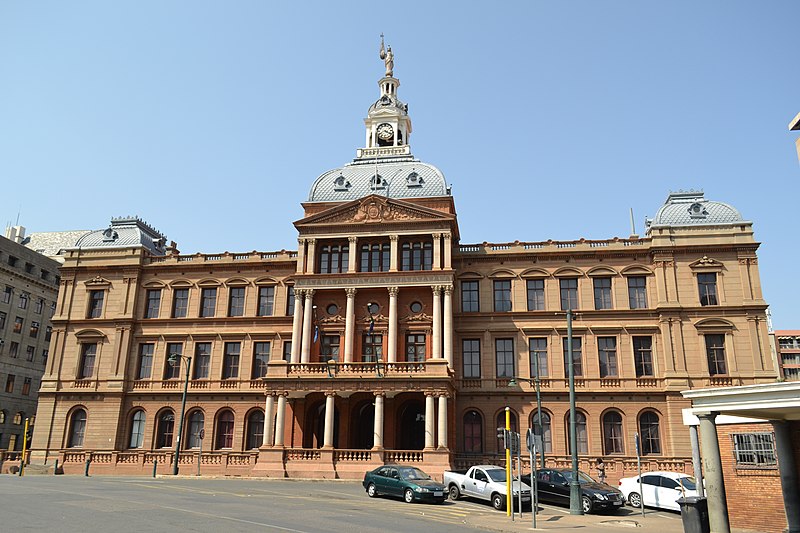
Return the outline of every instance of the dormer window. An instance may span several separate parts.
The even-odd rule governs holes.
[[[114,230],[111,228],[107,228],[103,233],[103,242],[111,242],[115,241],[118,237],[118,233]]]
[[[381,189],[385,189],[387,184],[385,179],[381,175],[377,174],[371,178],[371,189],[376,190]]]
[[[351,183],[342,176],[344,175],[341,175],[334,180],[334,191],[341,191],[345,192],[351,189]]]
[[[408,188],[418,188],[423,186],[424,182],[422,176],[421,178],[417,172],[411,172],[406,179]]]
[[[690,206],[689,210],[690,218],[695,219],[703,219],[708,216],[708,212],[702,204],[697,201]]]

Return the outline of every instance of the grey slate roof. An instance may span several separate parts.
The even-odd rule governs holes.
[[[739,211],[731,205],[722,202],[706,200],[702,191],[681,191],[670,193],[664,205],[658,211],[652,220],[647,221],[648,228],[659,227],[679,227],[709,225],[724,225],[739,224],[745,222]]]
[[[106,229],[92,231],[84,235],[73,247],[84,249],[143,247],[155,255],[165,255],[165,249],[166,237],[138,217],[120,217],[111,219],[111,225]]]
[[[50,232],[38,232],[32,233],[21,242],[26,247],[49,257],[54,257],[63,255],[64,250],[74,248],[78,240],[89,232],[89,230],[70,230],[72,231]]]
[[[391,198],[409,198],[450,196],[443,173],[434,166],[415,159],[411,156],[391,158],[381,158],[377,160],[357,160],[342,167],[327,171],[317,178],[311,188],[308,201],[315,202],[349,201],[361,198],[371,194],[378,194]],[[380,180],[376,179],[376,169]]]

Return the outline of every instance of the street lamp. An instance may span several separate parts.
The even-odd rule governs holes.
[[[570,414],[570,424],[569,428],[570,438],[570,445],[572,465],[572,474],[570,482],[570,515],[583,515],[580,485],[578,477],[577,437],[576,428],[576,411],[573,350],[572,329],[573,312],[569,307],[566,312],[567,322],[567,349],[569,384]]]
[[[186,361],[186,369],[182,399],[182,404],[181,408],[180,419],[175,447],[175,455],[173,465],[173,475],[178,475],[179,469],[178,465],[183,429],[189,378],[190,367],[192,358],[189,356],[184,356],[178,353],[173,352],[168,357],[168,362],[171,366],[180,365],[181,361],[182,360]]]

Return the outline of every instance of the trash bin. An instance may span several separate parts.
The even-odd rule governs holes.
[[[683,526],[685,533],[710,533],[707,499],[699,497],[694,496],[679,498],[677,501],[680,507]]]

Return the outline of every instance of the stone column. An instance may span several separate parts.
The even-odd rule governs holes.
[[[312,313],[313,307],[313,298],[314,290],[304,290],[305,296],[302,339],[301,362],[304,363],[309,363],[310,359],[311,344],[312,342],[311,331],[313,319]]]
[[[275,412],[275,395],[270,393],[267,396],[266,400],[263,439],[262,447],[272,447],[274,440],[274,436],[273,432],[274,428]]]
[[[692,451],[693,465],[693,469],[697,483],[697,495],[700,497],[705,497],[705,493],[703,481],[701,457],[699,448],[698,429],[696,425],[689,426],[690,432],[690,439]]]
[[[298,245],[297,262],[296,273],[300,274],[304,272],[305,264],[305,244],[306,240],[303,238],[298,238]]]
[[[353,273],[357,271],[357,237],[351,236],[347,238],[349,243],[348,266],[348,272]]]
[[[450,233],[443,234],[444,242],[444,269],[452,269],[452,242]]]
[[[315,273],[315,247],[316,239],[310,238],[312,239],[307,239],[308,247],[308,254],[307,265],[304,273]]]
[[[444,286],[444,315],[443,338],[443,347],[444,357],[447,361],[450,368],[453,368],[453,337],[452,306],[452,296],[453,286]]]
[[[434,448],[434,423],[435,419],[434,398],[433,393],[426,393],[426,402],[425,425],[425,449],[430,450]]]
[[[323,448],[329,449],[333,448],[334,430],[335,393],[329,391],[326,395],[325,418]]]
[[[279,393],[277,397],[277,411],[275,429],[275,434],[274,443],[275,447],[284,447],[284,428],[286,412],[286,402],[287,398],[286,393]]]
[[[397,360],[397,333],[398,327],[397,304],[397,299],[399,292],[399,287],[389,287],[389,321],[388,328],[387,351],[387,361],[394,364]]]
[[[447,449],[447,396],[443,394],[438,397],[438,449]]]
[[[398,250],[398,243],[399,239],[398,235],[390,235],[390,272],[396,272],[398,269],[398,263],[399,259]]]
[[[355,326],[355,297],[357,290],[354,288],[346,288],[346,303],[345,326],[344,355],[344,362],[349,363],[353,361],[354,340]]]
[[[711,533],[730,533],[727,503],[719,444],[716,428],[715,419],[718,413],[697,414],[700,421],[700,434],[708,505],[710,528]]]
[[[303,312],[303,305],[304,291],[300,289],[295,289],[294,294],[295,301],[294,306],[292,338],[291,355],[291,362],[295,364],[300,363],[301,343]]]
[[[431,358],[441,358],[442,356],[441,348],[442,340],[442,327],[441,296],[442,286],[432,286],[433,300],[433,314],[432,353]]]
[[[379,450],[383,449],[383,434],[384,430],[383,426],[384,422],[384,404],[385,394],[382,392],[375,392],[375,399],[374,422],[374,441],[373,450]]]
[[[441,247],[441,234],[437,233],[432,234],[433,240],[433,270],[441,270],[442,266]]]
[[[784,421],[771,421],[775,432],[776,448],[781,485],[789,533],[800,533],[800,501],[797,500],[800,493],[800,482],[795,457],[793,453],[792,438],[788,422]]]

